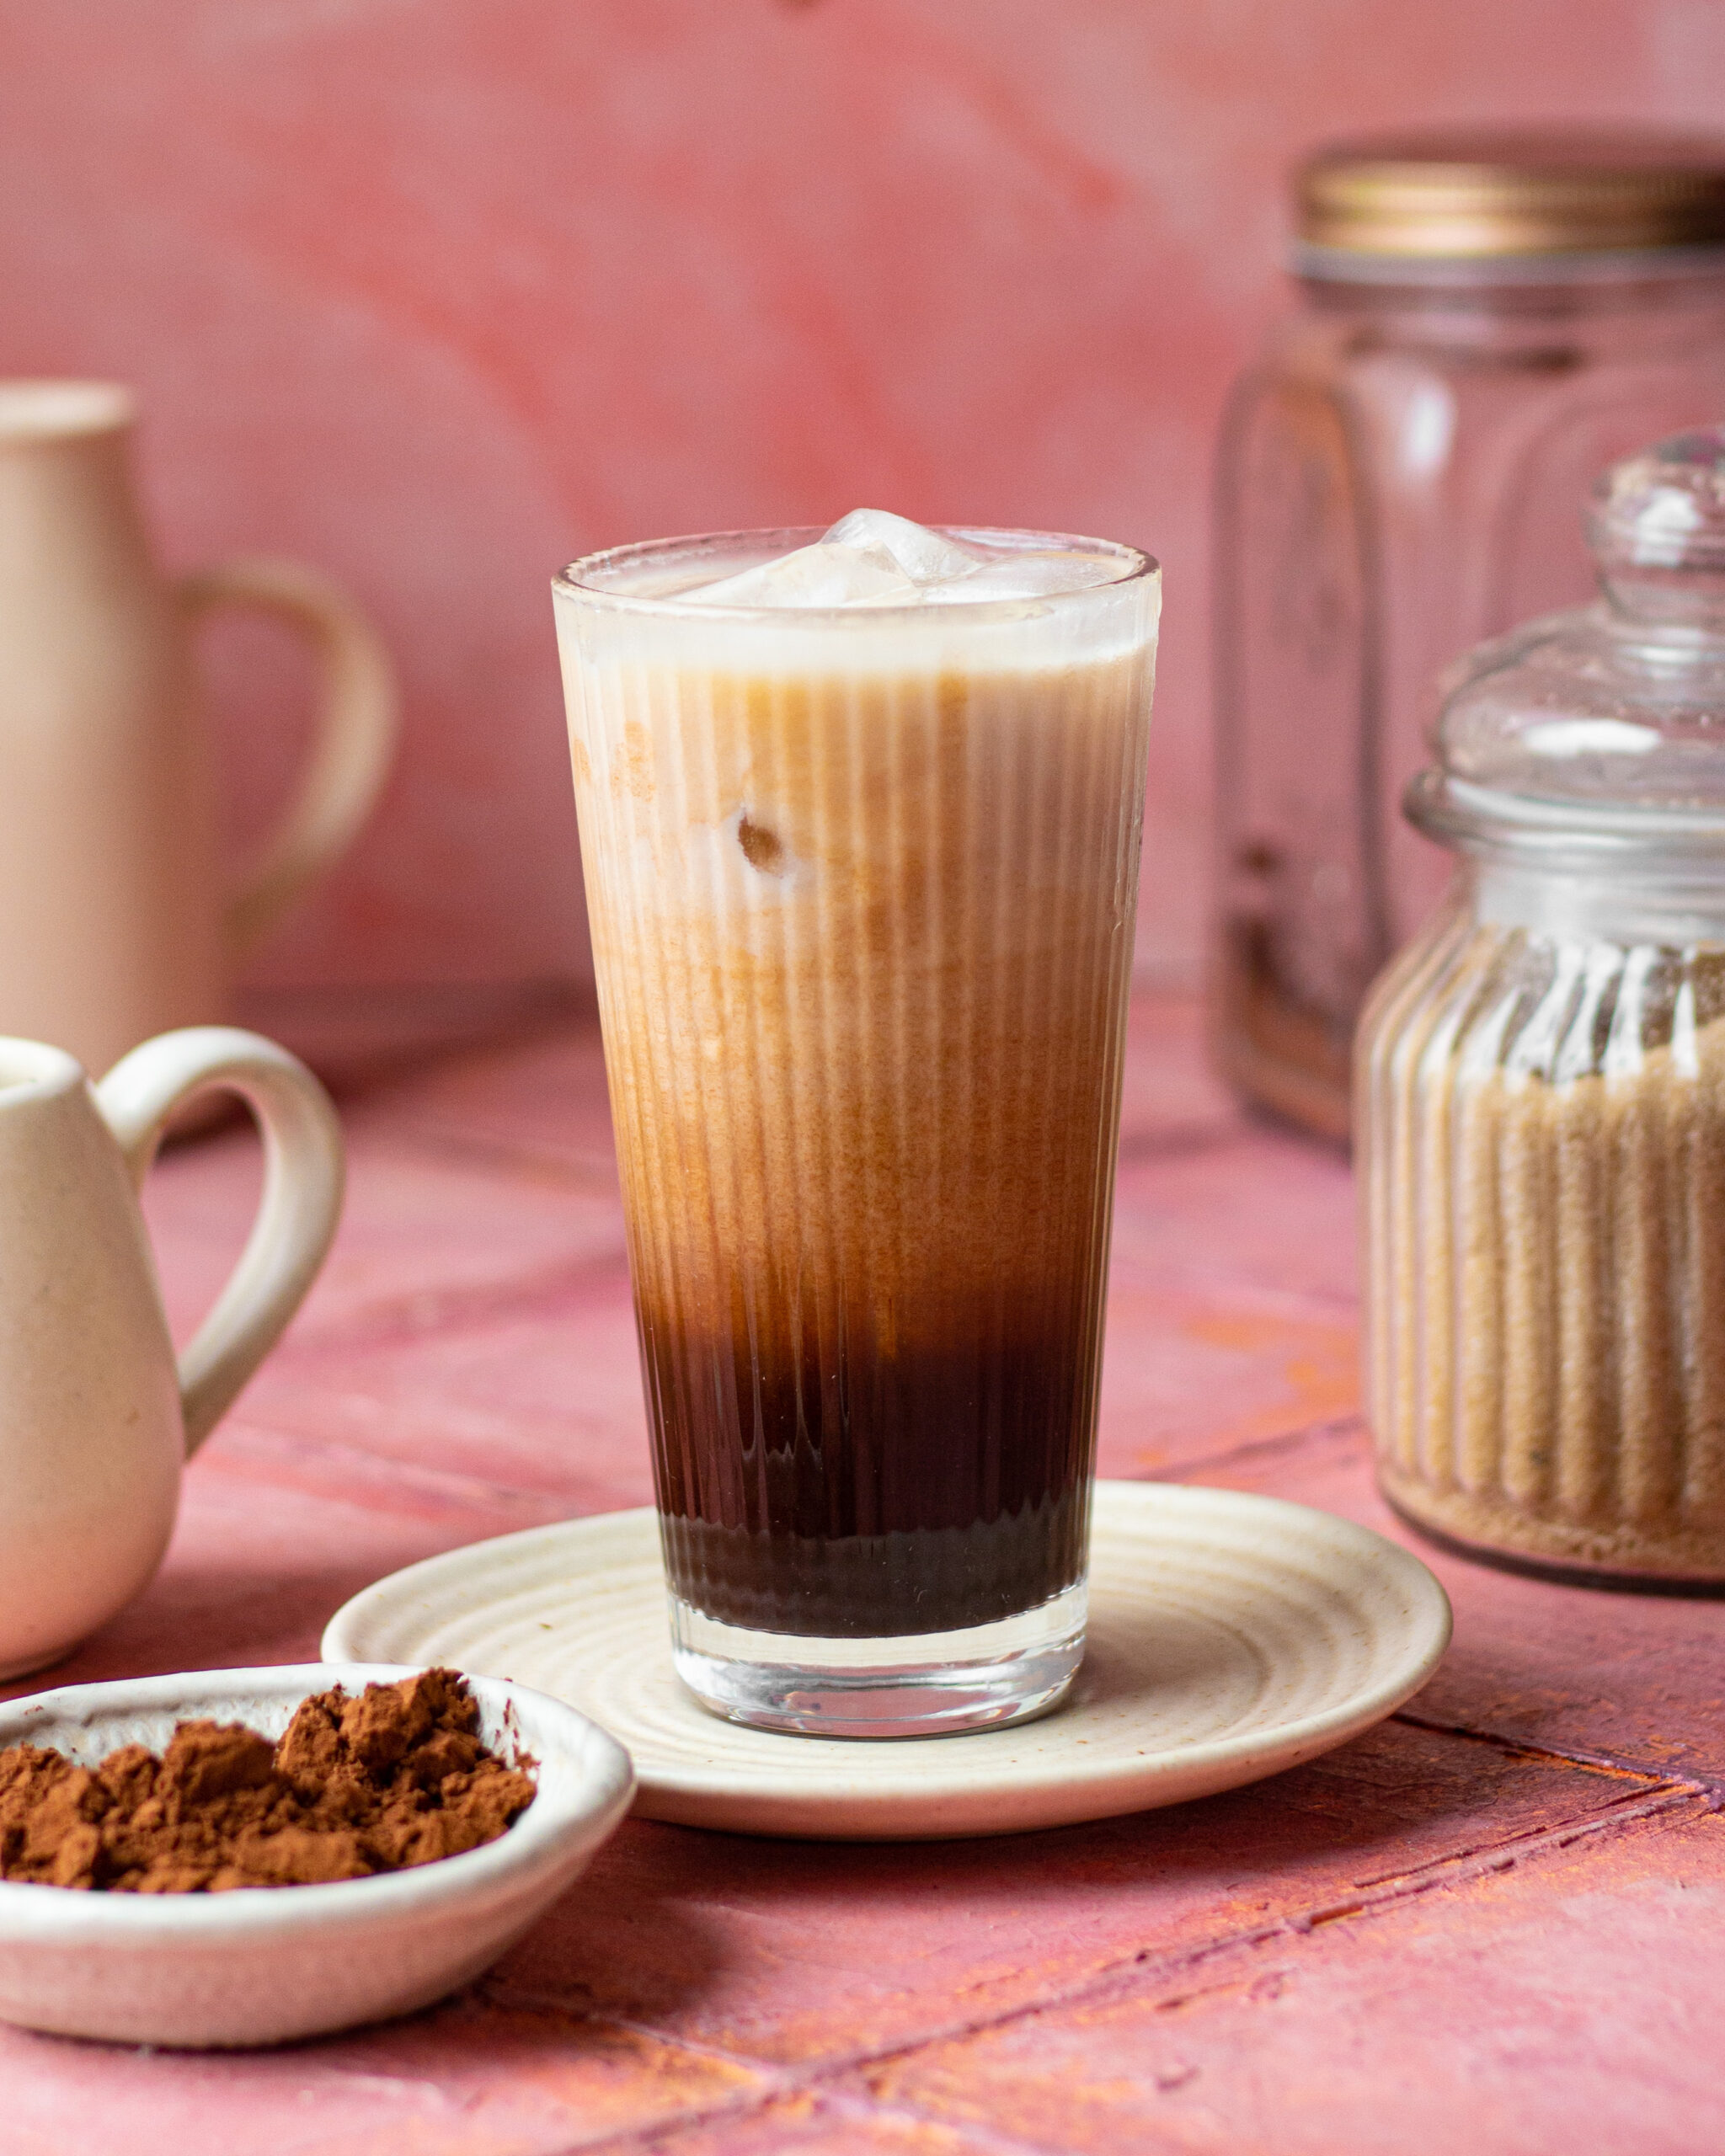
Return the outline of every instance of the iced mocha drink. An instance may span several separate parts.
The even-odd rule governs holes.
[[[586,880],[679,1670],[705,1702],[741,1720],[856,1735],[965,1727],[1045,1709],[1079,1661],[1105,1273],[1158,598],[1155,566],[1130,549],[1001,532],[945,535],[865,515],[811,546],[793,532],[627,549],[574,565],[556,593]]]

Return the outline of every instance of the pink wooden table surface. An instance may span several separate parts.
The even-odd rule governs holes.
[[[476,1988],[406,2022],[268,2054],[158,2055],[0,2031],[0,2151],[519,2156],[588,2148],[996,2156],[1089,2150],[1687,2152],[1725,2145],[1725,1605],[1580,1593],[1520,1581],[1425,1552],[1455,1601],[1455,1646],[1428,1689],[1384,1727],[1317,1763],[1234,1796],[1086,1828],[976,1844],[868,1848],[778,1844],[630,1822],[570,1897]],[[596,1033],[568,1023],[350,1092],[351,1199],[334,1261],[285,1344],[191,1470],[170,1561],[150,1592],[56,1678],[313,1657],[323,1620],[358,1586],[432,1551],[541,1521],[648,1500],[649,1468]],[[1400,1532],[1373,1493],[1355,1400],[1352,1188],[1340,1161],[1245,1121],[1204,1075],[1194,1009],[1148,1000],[1134,1013],[1101,1439],[1103,1470],[1276,1492]],[[256,1184],[255,1151],[238,1132],[177,1152],[158,1168],[148,1203],[176,1322],[196,1314],[231,1259]]]

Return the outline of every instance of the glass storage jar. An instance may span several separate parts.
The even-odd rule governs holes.
[[[1482,647],[1455,670],[1438,728],[1438,760],[1408,790],[1412,823],[1460,860],[1448,899],[1374,989],[1359,1030],[1356,1076],[1365,1252],[1367,1391],[1381,1487],[1402,1514],[1439,1538],[1540,1571],[1642,1585],[1725,1587],[1725,426],[1681,436],[1613,468],[1599,484],[1590,523],[1605,595]]]
[[[1219,889],[1211,1031],[1220,1066],[1246,1096],[1332,1137],[1348,1134],[1349,1043],[1366,985],[1425,916],[1443,888],[1448,864],[1397,813],[1405,784],[1421,763],[1436,673],[1457,652],[1535,613],[1584,598],[1591,579],[1573,509],[1595,472],[1643,442],[1725,414],[1725,148],[1720,143],[1575,133],[1561,136],[1442,135],[1353,145],[1319,154],[1299,176],[1295,273],[1303,305],[1236,388],[1223,424],[1216,479],[1215,649]]]

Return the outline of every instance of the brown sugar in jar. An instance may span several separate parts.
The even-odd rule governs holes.
[[[480,1740],[478,1709],[458,1673],[436,1668],[349,1697],[339,1686],[302,1701],[277,1744],[240,1724],[182,1721],[159,1759],[140,1743],[122,1747],[91,1769],[75,1765],[57,1751],[25,1744],[0,1752],[0,1879],[88,1890],[152,1894],[284,1886],[353,1879],[421,1865],[495,1840],[534,1799],[531,1761],[506,1766]]]
[[[1547,1565],[1666,1582],[1725,1583],[1725,953],[1561,943],[1460,920],[1390,979],[1368,1017],[1362,1045],[1372,1417],[1385,1494],[1411,1519],[1469,1545]]]

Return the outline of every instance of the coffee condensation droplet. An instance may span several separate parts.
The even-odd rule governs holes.
[[[755,868],[766,874],[782,874],[787,864],[785,846],[777,834],[766,825],[755,822],[745,810],[738,824],[738,841],[746,858]]]

